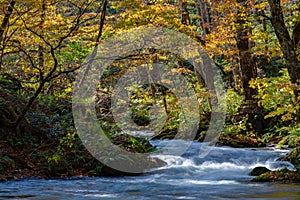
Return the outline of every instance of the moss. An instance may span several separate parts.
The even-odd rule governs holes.
[[[265,173],[263,174],[262,174],[258,176],[251,180],[251,182],[271,182],[271,181],[268,177],[266,173]]]
[[[289,148],[293,148],[300,147],[300,137],[295,135],[291,135],[289,138],[288,142],[288,146]]]
[[[178,127],[174,126],[175,127],[167,126],[165,127],[159,132],[160,133],[151,139],[157,139],[161,140],[166,139],[173,139],[176,135],[178,132]]]
[[[258,138],[257,137],[253,137],[242,134],[230,133],[224,134],[226,133],[222,133],[218,139],[217,145],[224,145],[233,147],[238,148],[251,147],[255,148],[256,147],[264,147],[265,145],[265,143]]]
[[[264,167],[255,167],[249,174],[249,175],[254,176],[258,176],[267,172],[271,172],[270,171],[268,168]]]
[[[288,161],[292,163],[294,165],[298,172],[300,172],[300,146],[299,146],[295,148],[290,151],[283,159],[284,161]]]
[[[291,171],[286,168],[280,170],[267,172],[260,175],[251,180],[251,182],[271,182],[288,183],[300,183],[300,173],[296,171]]]

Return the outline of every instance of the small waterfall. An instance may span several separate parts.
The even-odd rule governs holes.
[[[179,199],[212,200],[227,200],[231,199],[256,200],[267,200],[271,199],[284,200],[299,200],[300,194],[300,185],[292,184],[287,185],[262,183],[264,184],[248,182],[253,178],[247,174],[256,166],[264,166],[272,170],[286,167],[293,170],[293,166],[290,163],[277,160],[285,155],[287,151],[282,151],[263,148],[257,149],[243,148],[213,147],[206,157],[202,157],[199,153],[202,143],[192,142],[183,155],[172,155],[172,149],[179,149],[186,145],[187,141],[175,140],[170,141],[152,141],[152,143],[162,150],[167,143],[172,142],[172,143],[165,152],[158,151],[155,156],[168,163],[167,166],[160,168],[154,170],[141,176],[133,177],[87,177],[83,179],[57,180],[51,180],[27,179],[16,181],[12,181],[5,183],[0,183],[0,199],[38,199],[36,200],[46,199],[82,200],[80,199],[94,200],[105,199],[109,200],[113,199],[152,200],[158,199],[169,200]]]
[[[195,183],[194,179],[201,180],[222,181],[218,183],[228,183],[228,180],[241,182],[245,181],[249,181],[253,178],[247,174],[254,168],[260,166],[265,167],[271,170],[275,170],[285,168],[292,170],[294,170],[294,166],[290,163],[285,161],[281,161],[278,159],[282,157],[289,151],[276,151],[269,149],[232,148],[228,147],[213,147],[206,157],[201,157],[197,152],[201,147],[202,143],[193,142],[188,150],[181,156],[168,155],[171,151],[167,151],[168,153],[163,152],[153,156],[155,156],[169,164],[168,165],[159,169],[153,170],[157,173],[162,173],[174,175],[177,174],[177,177],[193,177],[190,181]],[[167,141],[153,141],[153,144],[160,148],[164,147]],[[180,145],[180,142],[176,142]]]

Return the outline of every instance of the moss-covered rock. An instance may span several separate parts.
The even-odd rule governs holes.
[[[300,183],[300,147],[298,146],[290,151],[290,152],[281,160],[290,162],[295,166],[296,170],[297,171],[292,171],[285,168],[285,169],[274,171],[270,171],[262,174],[258,176],[251,181],[256,182],[272,182],[291,183]]]
[[[282,160],[291,162],[294,165],[298,172],[300,172],[300,146],[299,146],[295,148],[290,151]]]
[[[288,143],[288,147],[291,148],[293,148],[300,147],[300,137],[295,135],[291,135],[293,136],[290,136]]]
[[[261,147],[265,147],[266,145],[265,143],[258,138],[254,137],[247,136],[243,134],[221,134],[218,140],[217,144],[220,145],[224,145],[233,147],[237,148],[254,147],[252,148]]]
[[[258,176],[264,173],[272,171],[265,167],[255,167],[249,174],[249,175],[254,176]]]
[[[176,127],[166,126],[168,127],[165,127],[160,131],[158,135],[154,136],[152,139],[156,140],[155,139],[161,140],[166,139],[173,139],[176,135],[178,132],[178,128]]]
[[[300,173],[296,171],[292,171],[285,168],[280,170],[267,172],[262,174],[251,180],[251,182],[271,182],[288,183],[300,183]]]
[[[158,168],[167,165],[167,163],[157,158],[149,158],[149,160],[144,163],[142,164],[144,165],[140,165],[141,169],[141,172],[137,173],[131,173],[117,170],[108,166],[103,166],[100,173],[101,176],[107,176],[111,177],[118,176],[136,176],[141,175],[150,170],[154,168]],[[136,162],[135,167],[136,169],[137,166],[138,164]],[[140,164],[142,163],[141,161]],[[142,172],[143,170],[144,172]]]

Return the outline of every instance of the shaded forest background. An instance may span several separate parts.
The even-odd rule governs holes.
[[[100,43],[108,38],[135,28],[139,29],[146,25],[171,29],[184,33],[199,42],[200,46],[207,51],[210,57],[221,72],[226,85],[227,101],[228,108],[225,127],[217,143],[237,147],[261,147],[267,144],[275,144],[280,147],[299,148],[300,140],[300,21],[300,3],[296,0],[224,0],[187,0],[169,1],[165,0],[149,1],[132,0],[118,1],[84,0],[66,1],[44,0],[6,1],[1,0],[0,5],[0,167],[0,172],[9,176],[16,174],[23,176],[53,176],[82,174],[95,175],[103,173],[105,167],[96,161],[84,148],[76,133],[72,116],[72,93],[75,77],[87,55],[95,51]],[[202,141],[210,122],[212,97],[200,74],[184,59],[169,52],[153,49],[143,49],[114,62],[99,81],[97,92],[96,107],[99,122],[109,137],[116,143],[129,151],[140,152],[154,151],[148,140],[121,134],[120,126],[115,123],[110,107],[110,101],[114,85],[125,72],[143,64],[163,63],[171,68],[174,72],[184,76],[189,81],[197,96],[199,104],[200,123],[195,140]],[[153,139],[165,139],[174,137],[182,120],[180,106],[173,92],[162,86],[149,84],[132,89],[131,104],[132,118],[138,125],[144,126],[150,123],[151,117],[149,110],[153,105],[161,105],[166,111],[168,117],[165,126]],[[295,158],[294,163],[299,164],[299,158]],[[21,167],[23,172],[13,172]]]

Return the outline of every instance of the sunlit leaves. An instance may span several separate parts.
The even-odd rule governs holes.
[[[33,1],[27,0],[25,1],[17,1],[16,5],[10,19],[10,24],[7,30],[7,37],[4,43],[2,62],[2,70],[10,73],[14,73],[17,79],[22,80],[24,86],[29,89],[36,89],[36,85],[47,78],[47,82],[51,81],[53,83],[47,83],[47,92],[53,92],[57,86],[57,91],[63,92],[63,89],[70,90],[70,85],[66,85],[73,79],[65,74],[61,78],[65,80],[50,80],[57,76],[62,72],[78,68],[90,51],[91,47],[95,45],[94,41],[98,32],[98,24],[101,1],[89,0],[65,1],[43,0]],[[59,81],[65,82],[66,84],[59,83]]]
[[[300,105],[295,104],[294,92],[294,86],[290,83],[289,78],[286,71],[284,71],[284,75],[280,77],[268,78],[261,78],[251,81],[250,84],[251,87],[257,88],[258,92],[257,98],[259,99],[258,105],[262,107],[269,112],[264,118],[273,118],[279,116],[282,121],[290,121],[295,119],[296,109],[295,107]]]

